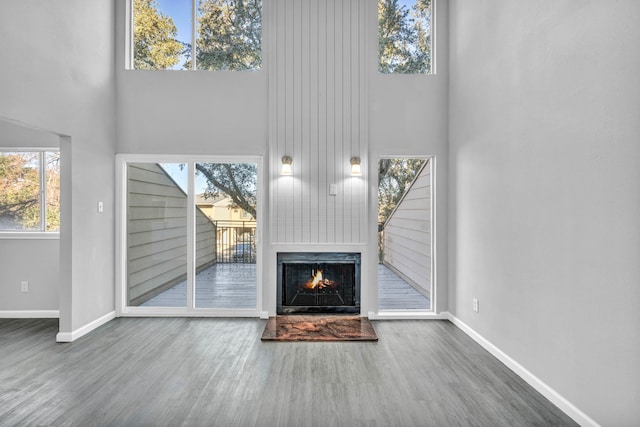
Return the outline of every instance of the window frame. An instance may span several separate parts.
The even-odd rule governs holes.
[[[431,59],[430,70],[426,73],[402,73],[396,72],[384,73],[380,71],[379,41],[375,42],[376,50],[375,56],[376,60],[376,71],[378,75],[387,76],[433,76],[437,74],[437,24],[438,0],[431,0],[431,20],[430,24],[431,30],[430,45]],[[376,35],[378,36],[380,28],[379,23],[379,19],[376,13]],[[378,5],[381,0],[376,0],[376,5]]]
[[[263,259],[262,230],[263,226],[265,191],[264,163],[262,155],[241,154],[237,155],[200,155],[178,154],[116,154],[115,159],[116,181],[115,219],[116,231],[116,278],[115,282],[116,314],[120,317],[156,316],[167,317],[254,317],[267,318],[268,314],[263,309]],[[257,167],[257,185],[256,254],[257,258],[256,269],[256,308],[206,308],[197,306],[195,296],[195,215],[195,163],[255,163]],[[183,307],[145,307],[128,305],[127,300],[127,232],[127,166],[131,163],[185,163],[187,172],[188,227],[187,258],[190,265],[187,274],[187,305]]]
[[[125,57],[126,61],[125,66],[126,70],[139,71],[207,71],[211,72],[230,71],[228,70],[202,70],[197,68],[197,55],[193,54],[191,56],[189,69],[172,69],[148,70],[136,69],[134,58],[135,49],[134,44],[134,0],[127,0],[126,15],[126,42]],[[190,0],[191,4],[191,45],[195,47],[197,38],[198,0]],[[257,70],[251,70],[251,72],[260,72],[264,67],[264,14],[261,24],[261,36],[260,51],[262,64]],[[261,6],[264,9],[264,0]]]
[[[60,229],[53,231],[46,231],[47,196],[46,175],[46,159],[47,153],[56,153],[60,154],[61,151],[59,147],[40,147],[36,148],[28,147],[0,147],[0,154],[9,153],[39,153],[39,181],[40,185],[39,189],[40,203],[40,225],[39,229],[33,230],[4,230],[0,228],[0,240],[5,239],[59,239],[60,235]]]

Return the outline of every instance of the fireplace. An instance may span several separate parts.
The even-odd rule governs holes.
[[[277,314],[314,313],[341,313],[360,314],[360,253],[338,253],[296,252],[294,253],[277,253],[278,285],[278,293]]]

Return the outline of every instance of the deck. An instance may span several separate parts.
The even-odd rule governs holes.
[[[395,273],[383,264],[378,264],[379,308],[380,311],[424,310],[431,310],[431,305],[430,299],[419,292]]]
[[[256,264],[235,264],[227,263],[214,265],[196,275],[196,288],[195,295],[197,308],[256,308]],[[412,287],[385,266],[379,264],[378,268],[379,288],[379,310],[430,310],[430,300]],[[185,307],[187,302],[187,287],[185,281],[142,304],[143,307]]]
[[[256,308],[256,264],[247,264],[219,263],[199,272],[196,276],[195,304],[196,308],[241,308],[246,309]],[[140,305],[144,307],[185,307],[187,303],[187,290],[186,281],[184,281]]]

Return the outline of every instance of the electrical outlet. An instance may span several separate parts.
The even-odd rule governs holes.
[[[29,290],[29,285],[28,281],[22,281],[21,284],[21,292],[24,293],[28,292]]]
[[[473,298],[472,301],[472,307],[474,312],[478,313],[479,311],[479,302],[477,298]]]

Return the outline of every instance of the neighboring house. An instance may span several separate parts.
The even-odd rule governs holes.
[[[382,262],[398,274],[408,283],[426,296],[430,296],[431,278],[431,162],[427,160],[383,226],[384,245]]]
[[[206,197],[204,193],[196,194],[196,204],[204,214],[214,221],[238,221],[251,222],[255,224],[255,221],[250,214],[241,208],[233,205],[233,201],[229,196],[223,195],[214,196],[210,197]]]
[[[256,222],[248,212],[234,205],[232,200],[229,196],[223,195],[207,197],[202,193],[196,195],[195,202],[200,211],[206,215],[217,227],[216,243],[219,262],[255,262],[256,251],[255,240]]]

